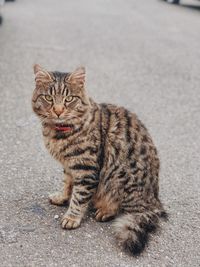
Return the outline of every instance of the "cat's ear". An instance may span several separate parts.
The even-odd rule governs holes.
[[[36,64],[35,64],[33,68],[34,69],[35,79],[36,83],[40,82],[42,83],[49,82],[53,80],[49,72],[43,69],[40,65]]]
[[[68,83],[69,81],[70,83],[78,85],[80,87],[84,87],[85,81],[86,72],[85,71],[85,67],[81,67],[77,68],[74,72],[72,72],[68,79]]]

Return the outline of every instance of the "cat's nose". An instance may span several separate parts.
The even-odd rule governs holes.
[[[53,110],[55,114],[59,117],[64,111],[64,107],[60,105],[57,105],[53,107]]]

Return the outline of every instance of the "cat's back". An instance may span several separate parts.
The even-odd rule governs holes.
[[[102,122],[103,128],[106,134],[110,137],[115,136],[115,138],[121,138],[123,137],[127,143],[130,143],[133,139],[136,143],[141,136],[141,142],[145,141],[150,142],[152,142],[152,139],[151,139],[147,129],[144,125],[139,119],[136,114],[128,110],[124,107],[111,104],[107,104],[103,103],[100,106],[103,115],[102,116]]]
[[[119,155],[119,160],[130,162],[135,161],[139,162],[144,166],[152,166],[149,168],[156,166],[156,169],[159,169],[159,161],[156,148],[148,131],[144,124],[140,121],[135,113],[131,112],[125,108],[111,104],[100,104],[102,112],[102,122],[103,134],[106,141],[105,141],[107,148],[107,152],[112,152],[113,155]]]

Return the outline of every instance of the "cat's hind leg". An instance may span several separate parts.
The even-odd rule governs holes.
[[[49,198],[50,203],[54,205],[63,205],[68,202],[71,196],[72,188],[72,178],[70,174],[65,173],[64,178],[64,187],[62,192],[56,192],[50,195]]]
[[[98,221],[102,221],[102,222],[111,220],[112,219],[116,216],[119,210],[119,202],[118,202],[113,199],[108,195],[105,196],[99,199],[94,199],[94,205],[96,209],[95,218]]]
[[[106,190],[106,188],[108,189],[105,185],[101,184],[100,184],[96,194],[94,196],[93,200],[93,204],[96,210],[95,217],[96,220],[98,221],[102,221],[102,222],[111,220],[112,219],[117,215],[120,209],[120,204],[119,193],[116,187],[114,186],[108,190]]]

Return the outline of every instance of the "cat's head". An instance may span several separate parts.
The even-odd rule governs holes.
[[[74,72],[70,73],[53,72],[45,71],[42,67],[38,65],[34,65],[34,69],[36,86],[33,93],[32,102],[32,106],[34,111],[40,118],[43,124],[50,125],[64,125],[75,124],[80,123],[87,114],[90,108],[90,102],[88,97],[85,91],[85,68],[81,67],[77,68]]]

